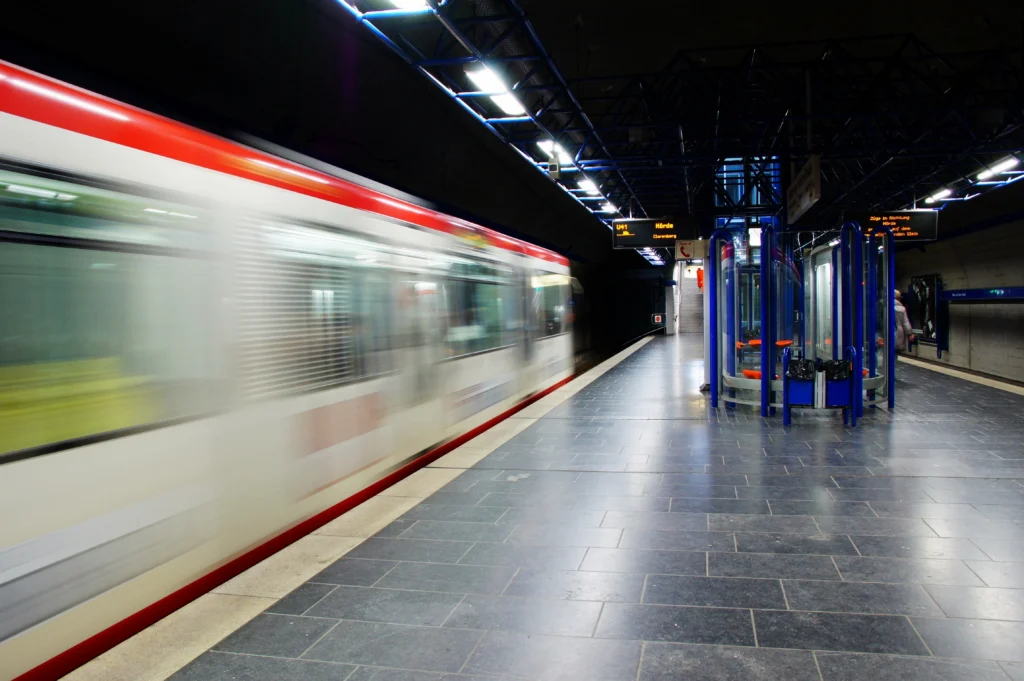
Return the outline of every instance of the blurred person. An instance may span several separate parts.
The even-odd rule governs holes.
[[[905,352],[908,348],[909,342],[915,340],[906,310],[901,301],[902,297],[900,290],[895,290],[895,296],[894,309],[896,324],[896,349],[901,352]]]

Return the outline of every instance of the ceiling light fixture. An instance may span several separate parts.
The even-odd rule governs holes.
[[[487,66],[474,70],[466,69],[466,75],[477,88],[479,92],[492,93],[490,98],[504,113],[514,116],[527,114],[526,110],[514,95],[510,94],[507,87],[499,76]]]
[[[390,0],[391,4],[395,6],[397,9],[408,10],[427,9],[429,6],[426,0]]]
[[[1000,162],[981,172],[977,176],[977,180],[981,181],[986,180],[994,176],[1002,173],[1015,167],[1019,164],[1019,158],[1011,157]]]
[[[606,203],[601,207],[600,212],[609,213],[614,213],[618,211],[617,207],[611,203]]]
[[[952,195],[952,190],[947,188],[938,191],[927,198],[926,198],[925,202],[931,204],[948,197]]]
[[[560,164],[568,166],[572,164],[573,159],[564,148],[556,144],[551,140],[540,140],[537,144],[540,149],[551,158],[557,154],[557,158]]]
[[[594,196],[600,196],[600,192],[598,188],[595,183],[591,180],[587,179],[583,179],[578,182],[578,187],[583,190],[589,195]]]

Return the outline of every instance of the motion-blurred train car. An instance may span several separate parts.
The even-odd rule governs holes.
[[[416,457],[507,412],[524,399],[568,379],[572,364],[569,267],[565,258],[325,171],[213,136],[0,62],[0,510],[0,679],[15,678],[318,514],[335,508]]]

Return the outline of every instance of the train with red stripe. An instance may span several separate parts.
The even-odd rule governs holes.
[[[38,678],[69,667],[199,593],[197,585],[213,586],[294,535],[345,510],[359,497],[572,376],[572,284],[568,261],[560,255],[443,213],[339,172],[217,137],[0,61],[0,509],[0,679]]]

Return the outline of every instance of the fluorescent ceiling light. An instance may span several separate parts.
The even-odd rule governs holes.
[[[760,228],[748,228],[748,238],[750,247],[761,247],[761,232]]]
[[[833,247],[837,246],[841,243],[839,239],[835,239],[831,241],[827,244],[831,247]]]
[[[53,199],[68,201],[75,199],[76,195],[22,185],[11,184],[6,186],[6,190],[12,193],[42,198]]]
[[[391,4],[399,9],[408,10],[425,9],[429,7],[426,0],[390,0]]]
[[[484,66],[475,70],[466,70],[466,74],[480,92],[496,93],[489,98],[507,115],[526,115],[526,110],[514,95],[510,94],[507,87],[498,75],[488,67]]]
[[[589,195],[594,196],[599,196],[600,192],[594,182],[588,179],[583,179],[578,182],[578,187],[583,190]]]
[[[538,142],[538,147],[546,154],[550,157],[554,156],[557,152],[557,157],[560,164],[565,165],[571,165],[573,160],[563,147],[554,143],[552,140],[542,140]]]
[[[1019,159],[1012,157],[1006,159],[983,171],[977,175],[977,180],[986,180],[996,175],[1016,167],[1019,163]]]
[[[606,203],[601,207],[600,211],[606,213],[613,213],[618,211],[617,207],[610,203]]]
[[[948,197],[953,193],[951,189],[943,189],[930,196],[924,201],[927,203],[933,203],[942,199]]]

